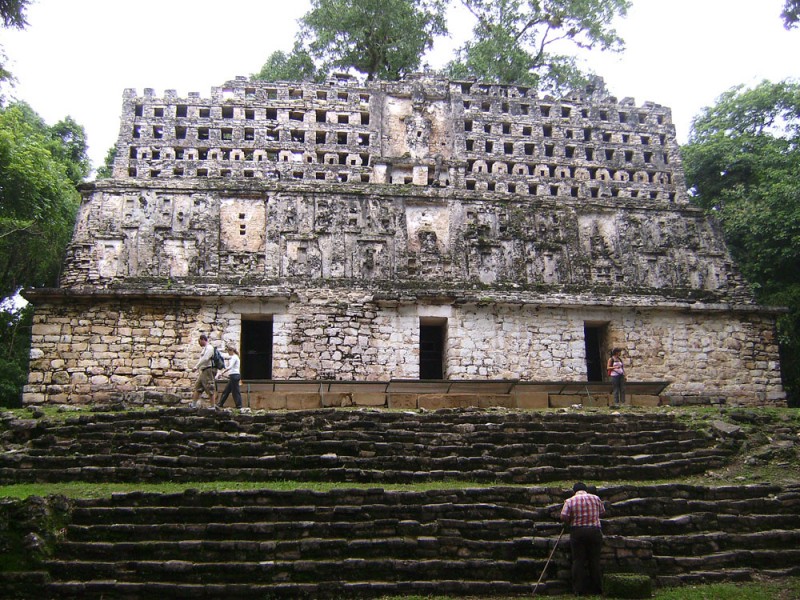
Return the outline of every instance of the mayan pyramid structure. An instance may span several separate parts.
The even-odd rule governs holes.
[[[623,347],[630,382],[663,382],[658,393],[674,402],[727,402],[756,405],[784,404],[775,327],[776,309],[759,306],[731,260],[718,227],[689,202],[670,110],[655,103],[578,94],[555,99],[520,86],[453,81],[422,74],[397,82],[359,82],[346,76],[323,83],[270,83],[238,78],[211,89],[210,95],[125,91],[112,178],[87,183],[59,287],[26,292],[36,309],[26,403],[53,403],[189,401],[199,333],[207,333],[214,344],[232,343],[241,351],[244,382],[348,382],[375,391],[381,383],[508,382],[509,387],[604,381],[609,348]]]

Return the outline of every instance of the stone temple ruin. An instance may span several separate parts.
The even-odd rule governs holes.
[[[605,359],[611,346],[626,349],[630,382],[658,382],[659,401],[784,404],[773,310],[758,305],[737,271],[713,222],[689,204],[670,110],[657,104],[575,95],[556,100],[522,87],[445,80],[420,74],[400,82],[359,83],[346,77],[325,83],[270,83],[239,78],[212,89],[211,96],[125,92],[113,178],[87,183],[59,288],[27,291],[36,308],[26,403],[110,401],[188,401],[201,331],[220,347],[225,340],[240,348],[247,399],[256,407],[292,408],[292,398],[302,406],[353,404],[414,406],[420,391],[469,392],[471,385],[495,393],[496,403],[516,406],[553,405],[553,395],[567,382],[580,389],[605,379]]]

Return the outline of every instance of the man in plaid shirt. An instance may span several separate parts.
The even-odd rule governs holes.
[[[563,522],[570,525],[570,540],[572,556],[572,576],[574,591],[578,595],[602,593],[601,585],[602,575],[600,564],[600,557],[603,540],[600,518],[605,512],[603,503],[598,496],[587,492],[587,486],[579,481],[573,487],[574,495],[566,500],[560,515]]]

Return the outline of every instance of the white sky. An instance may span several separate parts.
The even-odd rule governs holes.
[[[167,89],[175,89],[181,96],[193,91],[208,97],[211,88],[239,75],[247,76],[258,71],[273,50],[291,50],[299,19],[309,8],[309,0],[137,0],[130,2],[107,0],[36,0],[27,13],[29,25],[24,31],[0,30],[0,39],[18,83],[6,96],[27,101],[50,125],[69,115],[86,129],[92,165],[99,166],[118,135],[123,90],[153,88],[159,97]],[[586,64],[605,79],[610,92],[619,98],[634,97],[638,106],[649,100],[672,108],[679,141],[685,142],[692,118],[724,91],[737,84],[755,85],[764,79],[800,78],[800,29],[786,31],[779,16],[784,0],[634,0],[630,13],[615,25],[628,47],[623,54],[593,53]],[[439,40],[427,60],[432,67],[440,67],[470,31],[470,22],[450,20],[453,38]]]

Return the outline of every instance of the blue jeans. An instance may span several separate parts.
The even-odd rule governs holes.
[[[617,376],[611,376],[612,388],[613,396],[615,405],[624,404],[625,400],[625,378],[622,374]]]

